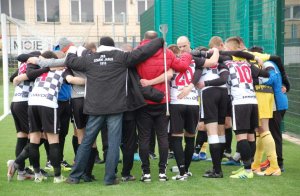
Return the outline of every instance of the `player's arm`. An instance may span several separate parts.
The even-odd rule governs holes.
[[[175,71],[180,72],[185,72],[188,68],[190,65],[192,61],[192,56],[191,54],[186,52],[182,54],[181,54],[179,58],[175,56],[176,55],[172,52],[167,50],[168,53],[167,53],[170,58],[171,56],[171,63],[170,67]]]
[[[64,72],[63,76],[64,78],[67,82],[67,83],[75,85],[85,85],[86,80],[84,78],[80,77],[75,77],[71,69],[66,69]]]
[[[194,85],[195,86],[196,86],[200,79],[202,74],[203,68],[203,66],[205,62],[205,58],[201,58],[193,56],[193,57],[195,64],[195,72],[193,76],[192,82]]]
[[[280,57],[276,55],[271,55],[269,59],[269,60],[274,62],[278,67],[280,71],[282,78],[282,82],[285,87],[286,87],[286,89],[287,93],[290,89],[290,84],[287,74],[286,74],[284,66]]]
[[[234,56],[242,58],[249,60],[255,60],[255,56],[252,54],[248,52],[240,51],[240,50],[238,51],[220,51],[220,55]]]
[[[13,85],[16,86],[23,81],[28,80],[28,78],[26,74],[24,73],[22,74],[21,74],[17,76],[13,79]]]
[[[69,74],[66,78],[66,80],[69,84],[80,85],[85,85],[85,81],[86,81],[84,78],[72,76],[70,75]]]
[[[85,72],[88,64],[90,63],[86,60],[91,56],[83,57],[78,57],[76,53],[77,52],[77,48],[75,46],[71,46],[68,51],[68,54],[64,63],[65,65],[74,70]]]
[[[275,68],[269,67],[265,70],[269,72],[269,78],[266,79],[264,78],[259,82],[265,85],[271,86],[275,83],[277,82],[277,76],[274,69]]]
[[[14,78],[18,76],[18,68],[10,77],[10,82],[13,82]]]
[[[210,49],[214,52],[213,53],[211,57],[206,59],[204,64],[203,67],[210,67],[214,66],[218,63],[219,57],[219,50],[216,48],[215,48]]]
[[[199,89],[209,86],[220,86],[226,84],[226,83],[228,80],[229,73],[228,69],[225,64],[221,64],[218,66],[219,72],[219,78],[212,80],[207,81],[199,82],[199,84],[197,85]]]
[[[160,49],[161,49],[164,43],[163,39],[161,38],[155,38],[148,43],[142,46],[137,48],[130,52],[125,52],[124,55],[124,61],[127,67],[132,67],[144,61],[149,58],[153,55]]]
[[[268,78],[269,76],[269,72],[265,70],[263,70],[259,68],[252,64],[251,65],[251,73],[253,78],[264,77],[264,78]]]
[[[27,63],[34,64],[38,65],[43,68],[44,67],[57,67],[64,66],[64,61],[65,63],[66,58],[56,59],[53,58],[49,59],[34,57],[30,57],[27,61]]]
[[[165,82],[165,75],[164,73],[159,76],[153,79],[149,80],[145,79],[141,79],[140,81],[142,86],[144,87],[147,86],[151,86],[161,83]],[[174,69],[169,69],[167,72],[167,80],[170,81],[173,76],[174,71],[172,70]]]
[[[26,74],[29,80],[31,80],[31,81],[36,79],[38,77],[44,73],[48,72],[49,71],[51,70],[47,67],[45,68],[41,68],[37,65],[31,64],[27,64],[27,67]]]

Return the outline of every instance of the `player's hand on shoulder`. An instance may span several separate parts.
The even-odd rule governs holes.
[[[39,58],[37,57],[30,57],[29,59],[28,57],[27,63],[30,64],[37,64],[39,60]]]

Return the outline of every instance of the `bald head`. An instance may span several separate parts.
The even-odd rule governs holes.
[[[150,39],[150,40],[154,39],[158,37],[158,34],[156,32],[151,30],[152,31],[149,31],[145,32],[144,37],[144,39]]]
[[[190,44],[188,37],[184,36],[180,36],[177,40],[177,45],[180,50],[180,53],[186,52],[190,52],[191,51]]]

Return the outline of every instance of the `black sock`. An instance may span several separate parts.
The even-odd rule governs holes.
[[[207,142],[208,136],[207,138],[207,133],[208,132],[204,131],[200,130],[202,131],[198,131],[196,139],[195,149],[195,153],[199,154],[200,151],[202,146],[204,143],[205,142]]]
[[[44,144],[45,152],[46,150],[47,161],[49,161],[50,160],[49,155],[49,144],[48,140],[41,138],[40,143],[40,145]]]
[[[220,147],[220,158],[222,162],[223,155],[225,150],[225,147],[226,143],[219,143]]]
[[[209,147],[212,160],[213,165],[213,169],[214,168],[216,173],[220,173],[221,171],[221,159],[220,154],[221,148],[220,143],[215,143],[213,144],[209,144]]]
[[[29,146],[29,157],[32,161],[32,165],[34,169],[35,174],[36,173],[40,173],[40,157],[39,148],[40,144],[38,144],[30,143]]]
[[[91,151],[87,165],[85,170],[85,174],[90,177],[92,175],[92,171],[94,166],[95,160],[95,158],[97,154],[97,149],[95,148],[91,148]]]
[[[15,162],[17,165],[19,170],[23,171],[25,166],[25,161],[29,156],[29,148],[30,144],[28,142],[27,145],[23,148],[22,152],[18,155],[15,161]],[[22,163],[24,163],[23,169],[22,167]]]
[[[72,140],[72,144],[74,152],[75,156],[76,155],[78,147],[78,137],[74,135],[73,134]]]
[[[225,136],[226,140],[225,147],[225,152],[231,154],[232,150],[231,148],[232,138],[232,128],[228,128],[226,129],[225,130]]]
[[[57,177],[61,175],[61,161],[62,157],[61,159],[60,147],[59,143],[52,143],[54,144],[49,144],[49,157],[52,167],[53,165],[54,171],[54,176]]]
[[[63,135],[59,135],[59,142],[60,150],[61,156],[60,154],[61,160],[62,162],[64,157],[64,152],[65,138],[67,136]]]
[[[15,152],[16,158],[19,156],[27,144],[28,138],[17,138],[17,140]],[[25,166],[25,158],[22,162],[21,159],[18,165],[19,165],[19,170],[22,171],[24,170]]]
[[[250,146],[251,152],[251,161],[254,160],[254,157],[256,149],[256,142],[254,141],[248,141]]]
[[[241,155],[241,160],[242,160],[244,164],[244,168],[247,169],[251,169],[251,150],[248,140],[244,139],[245,140],[241,140],[237,142],[237,147]]]
[[[184,154],[185,154],[185,172],[188,172],[189,167],[191,163],[194,149],[193,149],[194,147],[195,137],[185,137],[185,144],[186,142]]]
[[[185,173],[185,165],[184,154],[182,144],[182,137],[178,137],[172,136],[172,144],[174,152],[175,159],[178,167],[179,169],[180,174],[182,177]]]

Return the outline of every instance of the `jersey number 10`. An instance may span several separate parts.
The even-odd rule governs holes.
[[[240,79],[240,83],[252,83],[253,79],[252,81],[251,71],[250,67],[246,65],[240,65],[242,66],[237,66],[235,67],[238,73]]]

